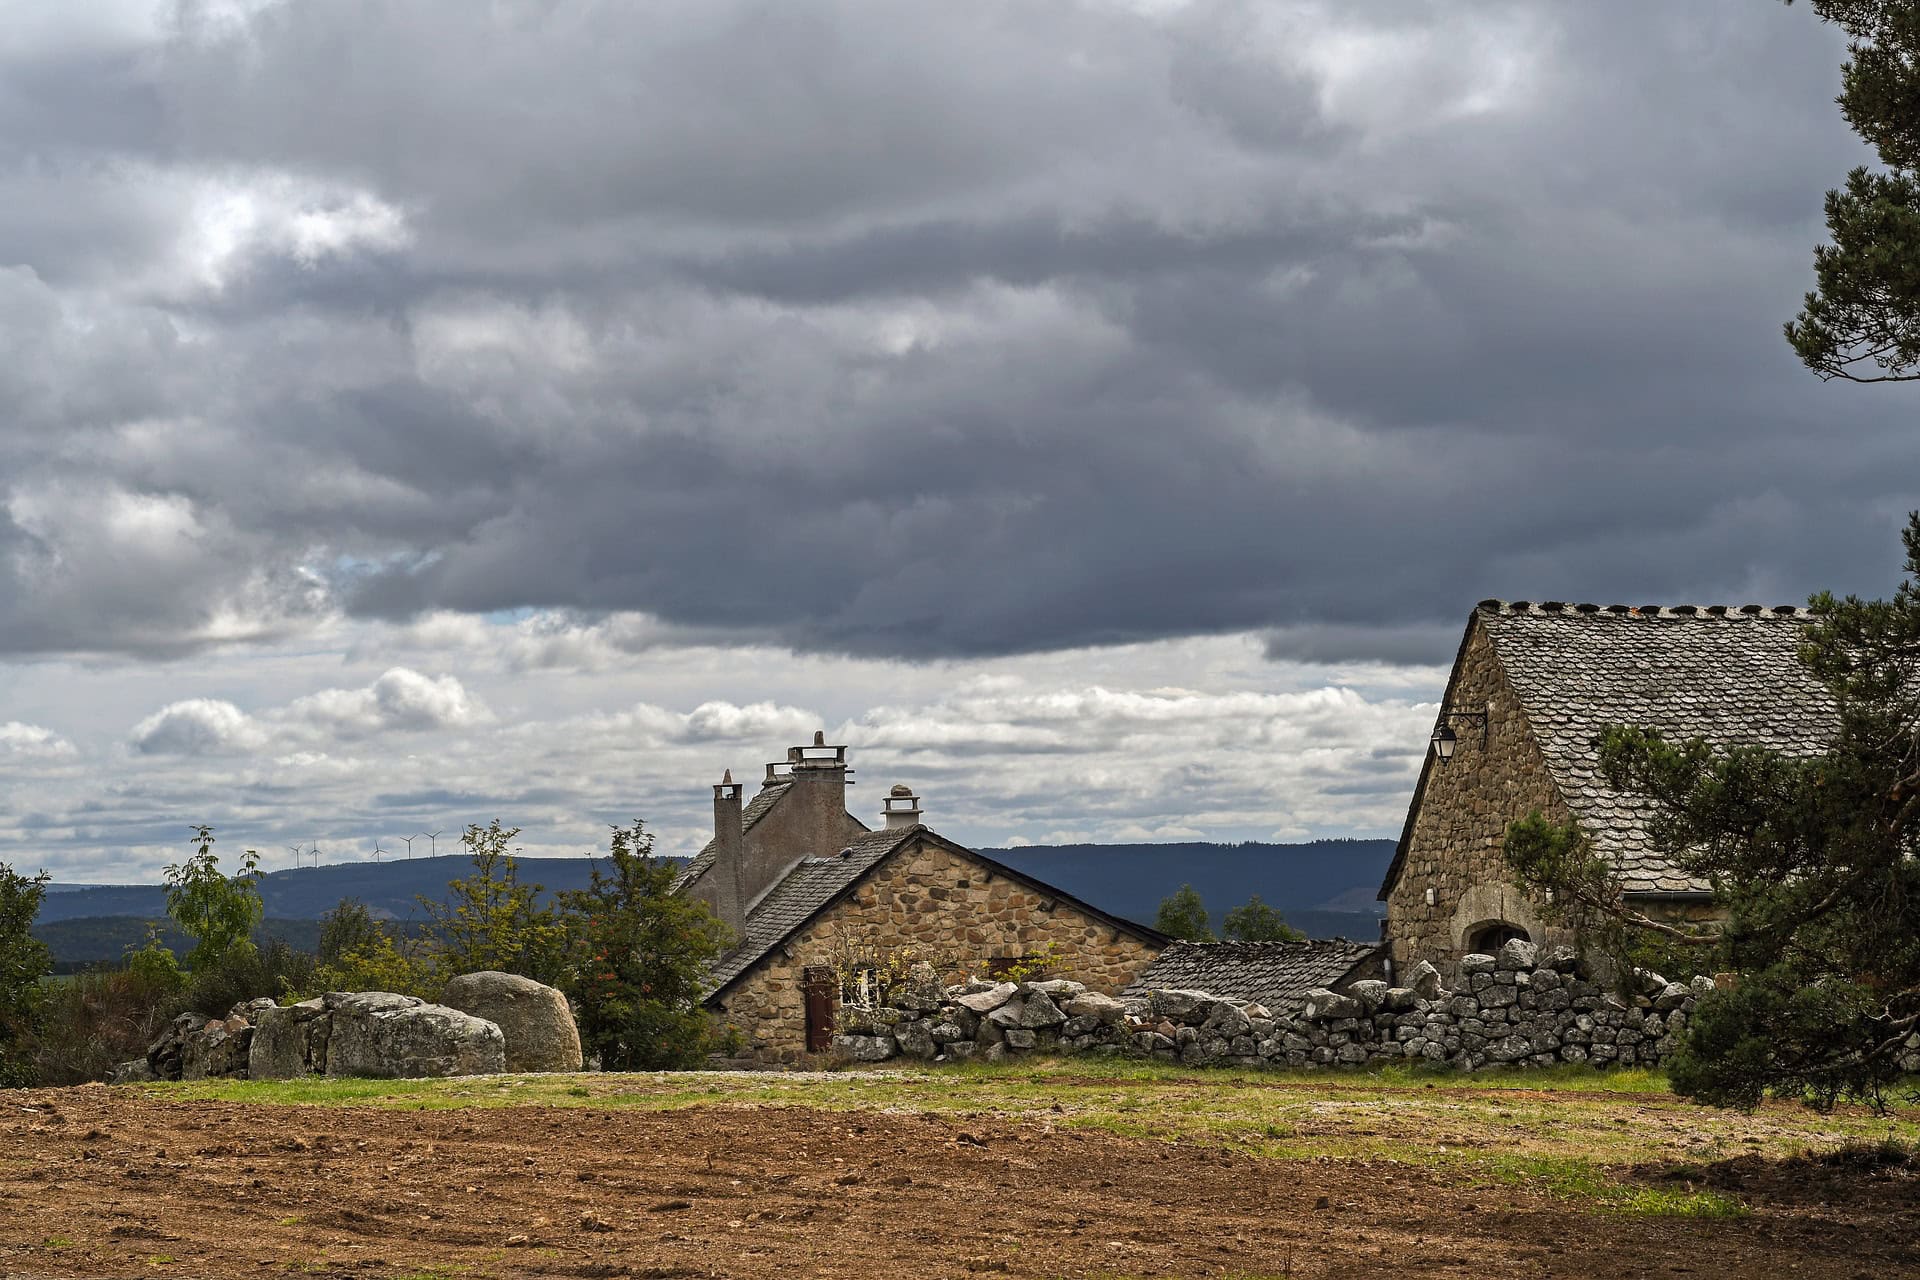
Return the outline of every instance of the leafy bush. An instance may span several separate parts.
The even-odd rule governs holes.
[[[316,952],[319,961],[322,966],[333,964],[346,954],[375,944],[383,935],[383,930],[364,904],[358,898],[346,897],[321,918],[321,926]]]
[[[317,963],[312,955],[297,951],[280,939],[270,939],[263,948],[251,944],[233,947],[220,960],[193,970],[189,976],[185,1007],[211,1017],[223,1016],[237,1004],[263,997],[278,999],[311,989],[316,981]]]
[[[46,947],[30,931],[44,896],[48,875],[24,876],[7,864],[0,864],[0,1088],[33,1083],[34,1071],[29,1047],[43,997],[42,981],[52,970],[51,957]]]
[[[449,883],[447,901],[438,902],[422,897],[417,899],[427,918],[426,926],[433,962],[441,981],[459,974],[487,970],[515,973],[550,985],[560,985],[565,975],[568,956],[568,930],[553,907],[541,907],[537,900],[544,886],[519,881],[517,861],[509,845],[520,829],[504,828],[497,818],[486,828],[470,824],[461,839],[470,854],[475,874]]]
[[[720,1032],[702,1006],[710,966],[731,942],[730,932],[702,901],[671,893],[678,867],[652,857],[653,838],[638,819],[629,828],[612,830],[609,875],[594,867],[589,888],[560,895],[572,930],[576,966],[566,986],[579,1007],[578,1026],[586,1055],[597,1055],[606,1070],[666,1069],[698,1065],[710,1052],[733,1047],[738,1033]]]
[[[103,1079],[115,1065],[141,1056],[185,1004],[178,967],[168,973],[164,966],[131,960],[127,968],[84,972],[49,987],[34,1040],[33,1061],[41,1082],[50,1085],[65,1085]]]
[[[433,964],[422,960],[399,945],[391,935],[377,927],[369,939],[351,945],[318,966],[304,990],[309,993],[332,991],[383,991],[412,996],[431,1001],[437,1000],[445,983]]]

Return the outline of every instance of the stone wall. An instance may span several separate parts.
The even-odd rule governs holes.
[[[720,1013],[747,1036],[746,1060],[766,1064],[796,1063],[806,1052],[803,972],[807,966],[829,964],[845,939],[882,949],[913,948],[936,963],[949,980],[977,970],[979,962],[1033,955],[1053,944],[1061,957],[1054,970],[1073,975],[1093,991],[1116,992],[1130,983],[1158,953],[1148,943],[1078,911],[1052,894],[1039,891],[938,844],[920,838],[900,850],[864,880],[849,899],[829,909],[720,993]]]
[[[1352,983],[1344,993],[1316,990],[1296,1013],[1192,991],[1159,991],[1120,1002],[1068,981],[993,984],[978,982],[920,993],[900,1007],[863,1011],[834,1042],[841,1056],[868,1063],[903,1056],[935,1061],[996,1060],[1033,1052],[1157,1058],[1189,1064],[1306,1069],[1417,1059],[1462,1070],[1576,1062],[1601,1066],[1658,1066],[1674,1051],[1701,994],[1713,987],[1706,978],[1687,986],[1640,973],[1635,997],[1617,996],[1585,977],[1569,948],[1545,951],[1515,940],[1494,956],[1470,953],[1459,963],[1463,981],[1450,990],[1432,965],[1417,964],[1404,988],[1373,980]]]
[[[1459,742],[1453,759],[1444,765],[1429,757],[1403,867],[1388,897],[1387,937],[1395,967],[1403,972],[1418,961],[1431,962],[1450,983],[1459,979],[1459,959],[1468,953],[1475,930],[1499,920],[1525,929],[1536,944],[1556,945],[1571,942],[1571,936],[1547,925],[1536,908],[1512,882],[1501,855],[1507,826],[1537,810],[1556,823],[1569,820],[1569,813],[1553,785],[1542,754],[1520,706],[1509,687],[1490,640],[1475,615],[1447,696],[1448,704],[1489,714],[1484,746],[1477,722],[1454,720]]]

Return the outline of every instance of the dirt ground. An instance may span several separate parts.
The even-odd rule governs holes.
[[[347,1276],[945,1277],[981,1272],[1034,1277],[1231,1276],[1722,1276],[1875,1277],[1920,1274],[1920,1184],[1873,1169],[1798,1171],[1774,1161],[1732,1161],[1712,1174],[1752,1207],[1742,1220],[1638,1219],[1510,1189],[1465,1189],[1422,1167],[1381,1161],[1255,1159],[1210,1146],[1142,1140],[1003,1119],[759,1107],[657,1111],[547,1107],[407,1111],[168,1101],[100,1087],[0,1095],[0,1276],[262,1276],[286,1271]]]

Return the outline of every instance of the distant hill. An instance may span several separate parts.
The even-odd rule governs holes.
[[[403,920],[419,914],[416,895],[442,901],[448,882],[471,874],[471,860],[464,854],[380,862],[345,863],[270,872],[261,878],[261,893],[269,919],[316,920],[346,897],[358,898],[378,917]],[[40,924],[91,917],[164,918],[164,890],[159,886],[102,886],[51,884],[38,918]],[[548,896],[557,891],[586,888],[595,859],[579,858],[518,858],[521,879],[543,885]]]
[[[981,850],[985,855],[1037,877],[1115,915],[1151,925],[1161,900],[1188,882],[1199,892],[1215,920],[1256,893],[1311,937],[1377,938],[1381,908],[1372,898],[1394,850],[1391,840],[1330,840],[1296,844],[1175,843],[1047,846]],[[267,873],[260,882],[268,920],[261,932],[310,950],[317,935],[316,921],[345,897],[358,898],[378,917],[405,922],[420,916],[416,895],[441,901],[449,881],[469,875],[472,862],[463,854],[376,863],[346,863]],[[33,932],[47,942],[62,968],[114,960],[145,939],[147,921],[165,921],[164,893],[160,886],[50,884]],[[521,876],[553,892],[586,887],[595,859],[581,858],[520,858]],[[182,952],[186,941],[169,932],[167,943]]]
[[[1396,846],[1391,839],[1359,839],[1287,844],[1170,843],[1042,846],[981,850],[984,854],[1055,885],[1115,915],[1151,924],[1163,899],[1188,883],[1199,893],[1218,927],[1221,915],[1257,894],[1311,936],[1345,936],[1365,941],[1377,938],[1382,907],[1373,899]]]
[[[191,949],[193,942],[163,917],[156,920],[142,917],[109,916],[83,918],[36,923],[32,933],[48,946],[54,957],[56,973],[67,973],[97,965],[119,963],[130,948],[139,948],[145,944],[149,924],[158,924],[161,942],[182,957]],[[287,920],[268,918],[255,933],[256,940],[281,939],[296,950],[312,953],[317,950],[320,928],[319,920]]]

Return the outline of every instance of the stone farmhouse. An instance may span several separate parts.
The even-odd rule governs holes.
[[[1402,972],[1425,960],[1453,979],[1464,954],[1497,952],[1511,938],[1551,944],[1570,942],[1511,881],[1502,860],[1507,826],[1537,810],[1554,822],[1577,821],[1596,849],[1616,867],[1632,906],[1657,920],[1711,919],[1710,884],[1686,876],[1651,846],[1646,803],[1609,787],[1598,769],[1595,739],[1608,724],[1655,728],[1672,738],[1810,752],[1823,750],[1838,726],[1830,694],[1796,658],[1811,612],[1796,607],[1668,607],[1484,601],[1469,618],[1398,846],[1379,894],[1388,909],[1385,933],[1393,966]]]
[[[1108,914],[1065,892],[944,838],[923,824],[919,800],[906,786],[895,786],[883,802],[882,827],[872,831],[845,808],[850,775],[845,746],[828,745],[818,733],[811,747],[791,747],[785,761],[769,764],[757,793],[743,805],[743,786],[728,775],[714,788],[714,836],[682,873],[676,890],[700,898],[731,928],[739,942],[715,964],[707,1007],[747,1035],[746,1056],[764,1063],[787,1063],[830,1049],[843,982],[860,980],[860,958],[905,954],[933,963],[947,980],[999,971],[1044,956],[1049,969],[1109,995],[1126,987],[1171,940],[1154,930]]]

